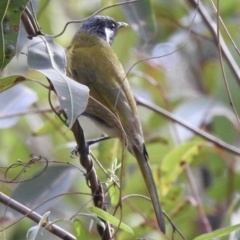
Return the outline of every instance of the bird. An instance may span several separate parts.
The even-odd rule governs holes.
[[[87,106],[82,115],[90,119],[103,133],[112,138],[118,138],[133,156],[136,158],[147,187],[154,209],[158,226],[163,233],[166,231],[163,213],[151,169],[149,164],[148,155],[144,142],[142,129],[138,115],[136,103],[124,70],[122,65],[119,60],[112,47],[115,37],[119,29],[129,25],[123,22],[118,22],[109,16],[95,15],[82,23],[66,50],[67,62],[66,70],[69,77],[76,81],[89,87],[90,91],[90,96]]]

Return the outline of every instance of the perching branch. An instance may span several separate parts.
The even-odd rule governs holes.
[[[89,149],[85,141],[85,139],[83,131],[78,121],[75,121],[71,130],[72,130],[73,133],[78,147],[78,152],[80,156],[80,162],[82,166],[86,169],[86,179],[87,183],[91,190],[94,204],[97,207],[105,211],[107,211],[107,209],[105,203],[105,196],[103,188],[98,178],[94,167],[92,161],[89,156]],[[98,231],[102,238],[102,240],[108,240],[112,239],[110,226],[108,222],[102,220],[105,224],[105,229],[102,228],[102,226],[98,225],[97,226]]]

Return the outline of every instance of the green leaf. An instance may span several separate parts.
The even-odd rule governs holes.
[[[164,197],[161,202],[164,207],[164,211],[168,213],[169,213],[182,201],[182,197],[185,189],[180,185],[172,185],[168,192]]]
[[[18,36],[19,31],[19,27],[20,17],[22,12],[27,4],[29,0],[1,0],[0,3],[0,71],[7,65],[15,54],[16,52],[16,44]]]
[[[183,166],[185,163],[190,164],[195,156],[200,153],[199,152],[199,148],[204,145],[205,145],[205,143],[201,141],[195,141],[191,142],[188,142],[181,145],[177,147],[166,155],[162,161],[161,170],[162,172],[161,177],[161,181],[163,185],[162,192],[163,195],[165,195],[171,186],[172,183],[176,180],[183,170]]]
[[[8,89],[13,86],[24,81],[26,81],[26,78],[20,75],[13,75],[11,76],[10,76],[0,79],[0,92],[1,92]]]
[[[211,239],[217,237],[225,236],[230,234],[232,232],[240,228],[240,224],[236,224],[238,225],[235,225],[228,227],[220,229],[217,230],[210,233],[204,234],[193,239],[194,240],[204,240]]]
[[[120,195],[120,192],[117,186],[112,182],[109,184],[111,184],[109,188],[109,194],[111,202],[112,205],[114,206],[118,203]]]
[[[69,128],[71,128],[75,121],[79,116],[85,109],[88,101],[88,94],[89,90],[86,86],[79,83],[66,76],[65,71],[66,62],[66,58],[65,53],[62,47],[54,43],[52,37],[42,36],[38,36],[29,41],[27,61],[30,69],[36,70],[40,72],[46,76],[51,82],[56,90],[61,107],[63,108],[67,115],[69,123],[68,124]]]
[[[116,218],[108,213],[99,208],[95,207],[90,207],[89,210],[94,213],[99,217],[103,219],[113,225],[120,228],[120,229],[125,230],[125,231],[134,235],[134,233],[132,229],[122,222],[120,224],[120,221]]]
[[[5,58],[5,54],[4,37],[4,32],[7,30],[4,30],[4,20],[7,8],[9,4],[9,0],[1,0],[0,3],[0,20],[1,18],[0,25],[0,56],[0,71],[1,71],[4,65]]]
[[[77,240],[87,240],[89,239],[88,234],[88,233],[85,228],[81,221],[78,219],[74,219],[73,225],[73,229],[75,236]]]

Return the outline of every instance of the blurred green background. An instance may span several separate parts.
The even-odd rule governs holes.
[[[142,0],[136,3],[108,8],[100,13],[128,23],[129,27],[120,30],[114,42],[113,47],[126,72],[134,93],[175,114],[192,125],[200,128],[234,146],[239,147],[239,123],[229,101],[219,59],[219,49],[204,21],[188,1],[160,0]],[[50,109],[48,99],[48,90],[37,82],[48,85],[46,78],[39,73],[28,70],[26,60],[28,39],[24,30],[18,40],[17,54],[3,70],[1,77],[19,75],[36,81],[26,81],[0,93],[0,155],[1,179],[16,182],[1,182],[0,191],[31,208],[42,205],[35,210],[41,214],[51,210],[50,221],[65,218],[70,220],[77,212],[89,214],[88,207],[92,205],[91,197],[85,194],[90,193],[77,158],[71,159],[68,154],[75,145],[72,133],[56,116]],[[239,210],[240,170],[239,157],[219,148],[188,131],[163,116],[143,107],[139,107],[139,113],[152,168],[164,210],[186,239],[192,239],[207,232],[239,223]],[[99,9],[119,2],[117,1],[83,0],[79,1],[71,0],[37,0],[33,3],[41,30],[46,34],[55,35],[61,32],[65,24],[71,20],[81,20],[89,16]],[[116,240],[129,239],[172,239],[172,233],[175,240],[181,239],[178,233],[174,232],[170,223],[166,219],[167,229],[167,236],[163,236],[155,227],[154,214],[148,201],[135,197],[123,201],[122,216],[119,209],[116,215],[134,230],[134,236],[121,230],[116,235]],[[124,172],[112,170],[116,159],[121,163],[121,144],[116,140],[107,140],[90,149],[105,168],[116,179],[121,179],[123,196],[136,193],[147,195],[146,189],[135,160],[128,153],[124,161]],[[26,218],[9,227],[6,227],[22,216],[1,203],[1,237],[7,239],[26,239],[27,230],[36,224]],[[240,4],[237,0],[220,1],[220,15],[234,42],[239,46],[240,40],[239,28],[240,12]],[[240,111],[240,86],[229,65],[223,60],[226,77],[232,99],[238,115]],[[56,43],[66,48],[80,25],[76,23],[69,25],[62,35],[54,39]],[[91,227],[91,218],[84,216],[78,216],[88,232],[89,239],[100,239],[95,226]],[[226,32],[221,25],[220,31],[232,57],[239,63],[239,57]],[[11,46],[15,46],[14,37],[8,35],[8,24],[13,18],[2,22],[1,40],[6,39]],[[113,183],[96,163],[95,165],[100,180],[106,189]],[[31,154],[43,156],[42,161],[29,165],[23,169],[18,160],[27,163],[31,158]],[[200,1],[216,24],[216,14],[211,3],[207,1]],[[73,234],[72,221],[60,221],[59,225]],[[92,126],[84,129],[88,139],[99,135]],[[27,182],[19,183],[18,181],[30,178],[45,168],[47,162],[43,159],[48,159],[47,169],[39,176]],[[45,231],[36,239],[59,239]],[[230,235],[217,239],[238,239],[240,233],[236,231]],[[67,193],[51,201],[43,202],[52,197],[62,193]],[[53,106],[59,105],[56,96],[52,93]],[[109,212],[113,214],[114,206],[109,203]],[[106,200],[113,203],[113,197],[108,196]],[[28,2],[19,0],[18,4],[25,4]],[[0,88],[5,84],[0,78]],[[76,196],[69,192],[80,192]],[[14,117],[6,117],[14,113]],[[204,215],[207,219],[204,225]],[[150,60],[139,61],[146,58]]]

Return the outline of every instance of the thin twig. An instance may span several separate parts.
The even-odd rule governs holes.
[[[103,7],[95,12],[93,14],[86,18],[81,20],[73,20],[66,23],[63,29],[59,34],[52,36],[51,37],[55,38],[61,36],[65,31],[68,25],[72,23],[81,23],[98,14],[103,11],[113,7],[120,6],[127,4],[128,4],[140,1],[145,1],[143,0],[130,0],[126,2],[122,2],[109,5],[110,6]]]
[[[18,117],[24,115],[29,115],[34,114],[45,113],[52,112],[52,109],[50,108],[43,108],[39,109],[29,110],[17,112],[8,114],[0,115],[0,119],[4,119],[9,118]]]
[[[217,2],[217,32],[218,44],[219,60],[221,68],[222,74],[224,81],[225,86],[227,93],[230,104],[230,105],[232,108],[236,117],[239,127],[240,125],[240,121],[234,102],[231,93],[230,88],[228,82],[228,81],[224,67],[222,53],[222,51],[220,43],[220,28],[219,23],[220,25],[219,18],[220,20],[219,5],[219,0]]]
[[[201,200],[198,192],[197,187],[195,183],[194,176],[193,178],[192,172],[188,164],[185,163],[183,166],[184,169],[188,178],[191,189],[194,197],[197,203],[197,207],[201,221],[205,230],[205,232],[212,232],[211,224],[210,224],[205,212],[203,208]]]
[[[238,84],[240,85],[240,70],[237,63],[236,62],[225,43],[221,36],[220,35],[218,40],[217,29],[217,27],[202,4],[201,1],[197,0],[188,0],[188,2],[196,8],[198,8],[198,10],[203,19],[204,23],[205,22],[216,42],[217,45],[218,41],[221,48],[221,50],[225,59],[233,73],[235,77]]]
[[[224,29],[227,34],[227,35],[229,38],[235,49],[240,56],[240,52],[237,46],[231,36],[221,17],[220,15],[219,17],[218,17]],[[211,0],[209,1],[211,2],[213,7],[215,11],[216,12],[217,12],[217,8],[215,6],[213,1]]]

